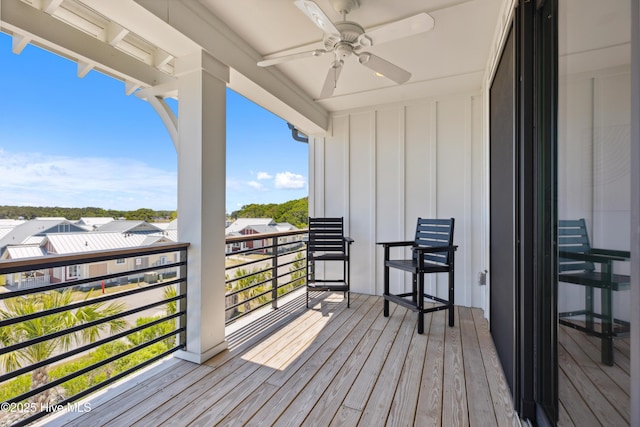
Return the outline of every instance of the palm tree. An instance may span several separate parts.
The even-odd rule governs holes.
[[[124,303],[95,303],[70,311],[66,311],[32,319],[0,329],[0,344],[5,347],[54,333],[121,313],[125,307]],[[124,319],[115,319],[99,325],[89,327],[77,332],[67,334],[0,356],[0,362],[7,372],[48,359],[60,350],[69,350],[72,344],[80,345],[97,340],[102,332],[118,333],[128,326]],[[73,293],[70,289],[61,290],[12,298],[5,300],[6,309],[0,311],[0,319],[5,320],[60,307],[64,307],[74,302]],[[32,390],[49,383],[48,364],[33,371],[31,382]],[[41,404],[50,403],[51,389],[34,396],[34,401]],[[89,292],[84,299],[91,297]]]
[[[272,277],[271,266],[267,264],[262,268],[254,267],[250,274],[248,270],[242,268],[238,268],[235,273],[235,277],[239,278],[233,288],[234,290],[247,289],[247,290],[240,293],[242,296],[244,301],[244,312],[251,311],[252,307],[268,300],[269,296],[263,296],[256,301],[252,299],[266,291],[268,289],[268,285],[264,284],[254,287],[255,284],[262,282]]]

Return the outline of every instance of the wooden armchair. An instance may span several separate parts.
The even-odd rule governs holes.
[[[309,234],[306,240],[307,248],[306,276],[307,280],[307,309],[309,305],[309,291],[343,292],[347,300],[347,306],[350,307],[350,271],[349,258],[350,245],[355,241],[344,235],[343,217],[338,218],[309,218]],[[335,279],[316,279],[316,265],[317,261],[328,262],[342,262],[342,277]]]
[[[626,275],[614,274],[613,269],[614,261],[629,261],[631,252],[617,250],[597,249],[590,246],[585,219],[578,220],[560,220],[558,226],[558,247],[559,251],[558,270],[558,282],[568,283],[585,286],[585,296],[584,309],[559,313],[559,323],[601,338],[601,360],[603,364],[613,365],[613,337],[624,332],[629,332],[629,322],[614,318],[611,292],[630,289],[630,277]],[[601,303],[601,308],[599,313],[594,310],[594,288],[600,289]],[[577,320],[568,319],[577,316],[584,316],[584,322],[580,324]],[[601,320],[598,331],[594,318]],[[595,267],[595,263],[600,265],[599,272]]]
[[[418,218],[415,237],[414,241],[384,242],[377,243],[384,246],[384,308],[383,313],[385,317],[389,317],[389,301],[398,304],[418,313],[418,334],[424,334],[424,313],[449,309],[449,327],[454,325],[454,257],[457,246],[453,245],[454,218],[446,219],[428,219]],[[424,275],[431,273],[448,273],[448,301],[433,295],[425,294],[425,284]],[[390,267],[412,273],[412,292],[396,294],[391,294],[389,282]],[[412,252],[412,259],[390,259],[390,248],[403,246],[411,246]],[[441,304],[428,308],[424,307],[425,298]]]

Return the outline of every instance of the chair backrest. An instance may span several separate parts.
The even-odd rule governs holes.
[[[449,246],[453,245],[454,228],[455,218],[445,219],[430,219],[418,218],[414,243],[420,246]],[[443,251],[443,252],[427,253],[424,257],[425,261],[448,265],[450,262],[450,251]],[[414,252],[414,257],[416,256]]]
[[[309,218],[309,235],[307,245],[308,252],[345,252],[345,241],[344,236],[343,217],[337,218]]]
[[[558,220],[558,250],[561,251],[579,253],[587,253],[591,249],[585,219],[579,219],[577,220]],[[558,262],[558,270],[560,273],[570,271],[595,271],[594,263],[587,261],[582,261],[559,257]]]

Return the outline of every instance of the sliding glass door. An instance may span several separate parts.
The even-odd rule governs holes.
[[[631,43],[630,0],[558,0],[558,60],[557,201],[558,237],[557,326],[559,425],[611,425],[622,426],[630,424],[630,348],[628,335],[632,308],[630,303],[631,169],[630,153],[631,83]],[[591,247],[592,257],[584,257],[579,253]]]

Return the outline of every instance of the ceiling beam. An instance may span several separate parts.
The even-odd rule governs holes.
[[[124,81],[134,82],[145,87],[154,86],[172,81],[174,78],[139,60],[81,31],[66,24],[44,12],[29,5],[19,0],[2,0],[2,13],[0,17],[4,29],[27,38],[33,43],[71,59],[87,64],[95,64],[96,69]]]
[[[24,35],[16,33],[14,33],[12,37],[12,52],[15,54],[20,54],[27,45],[31,42],[31,38],[28,37]]]
[[[233,76],[243,75],[242,87],[247,88],[249,82],[262,90],[260,99],[256,99],[249,93],[240,93],[300,128],[310,134],[324,133],[327,129],[329,122],[329,113],[324,107],[315,101],[281,72],[273,67],[269,69],[258,67],[257,62],[263,58],[255,49],[234,33],[216,16],[200,2],[180,0],[134,0],[140,5],[198,44],[210,54],[233,70],[229,87],[236,90],[236,80]],[[271,96],[264,96],[267,92]]]

